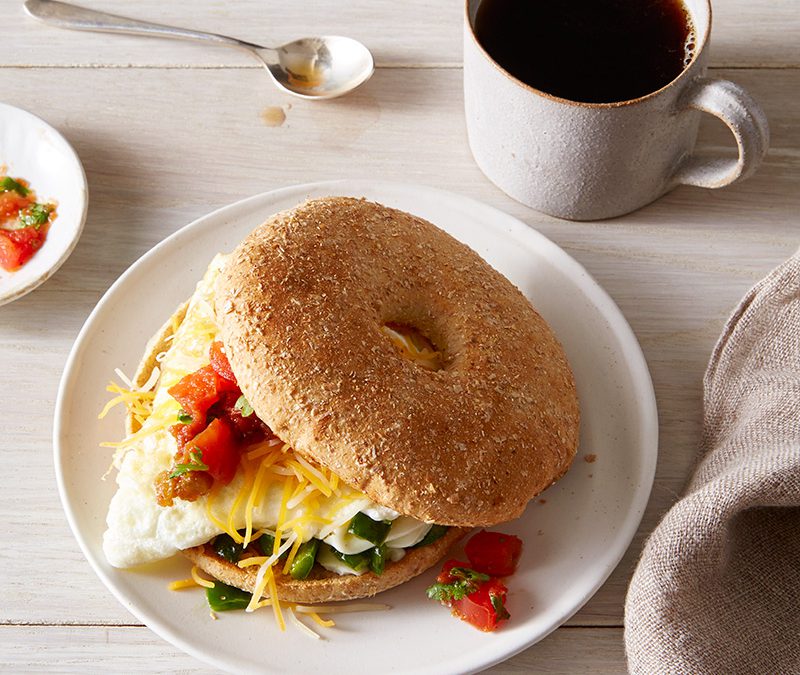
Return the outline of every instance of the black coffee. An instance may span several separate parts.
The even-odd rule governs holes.
[[[630,100],[658,90],[678,76],[691,60],[696,44],[695,31],[685,7],[680,0],[482,0],[477,11],[475,30],[479,42],[494,60],[516,78],[544,92],[573,101],[603,103]]]

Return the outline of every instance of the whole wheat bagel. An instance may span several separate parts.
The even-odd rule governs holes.
[[[563,351],[552,331],[517,288],[467,247],[420,217],[363,200],[334,197],[310,201],[274,216],[245,239],[230,256],[217,282],[216,311],[227,353],[244,394],[261,419],[296,450],[327,467],[376,502],[424,521],[457,526],[491,525],[519,516],[530,499],[558,479],[568,469],[578,446],[579,410],[573,377]],[[380,328],[388,323],[409,325],[428,337],[442,354],[443,369],[428,371],[402,356]]]

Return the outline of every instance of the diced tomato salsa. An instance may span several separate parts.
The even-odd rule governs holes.
[[[31,190],[27,181],[19,178],[13,178],[0,174],[0,267],[8,271],[16,271],[30,259],[41,247],[45,240],[50,226],[56,216],[55,205],[36,202],[36,194]]]
[[[156,482],[156,491],[159,505],[170,506],[174,497],[192,501],[209,491],[216,481],[226,485],[233,479],[239,464],[241,452],[246,446],[273,436],[269,427],[258,419],[242,395],[221,342],[215,341],[209,349],[210,364],[187,375],[167,391],[182,406],[176,424],[169,429],[179,443],[172,470],[158,475]]]
[[[470,562],[464,562],[452,559],[445,562],[435,584],[427,589],[428,597],[439,601],[450,609],[454,615],[483,631],[492,632],[503,622],[511,618],[505,606],[508,589],[498,577],[513,574],[522,553],[522,541],[516,536],[483,530],[472,537],[464,548]]]

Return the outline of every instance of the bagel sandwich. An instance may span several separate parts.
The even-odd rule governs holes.
[[[215,257],[193,295],[149,342],[132,382],[117,398],[128,403],[125,440],[117,445],[117,491],[110,504],[103,546],[110,565],[129,568],[182,553],[212,578],[251,593],[250,609],[266,604],[326,602],[367,597],[400,584],[435,565],[471,527],[494,525],[520,516],[529,500],[563,476],[577,453],[579,412],[573,377],[559,341],[521,292],[467,247],[421,218],[363,200],[330,196],[275,215],[255,230],[230,254]]]

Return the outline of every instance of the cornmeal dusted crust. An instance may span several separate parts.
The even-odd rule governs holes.
[[[467,247],[423,219],[364,200],[334,197],[310,201],[274,216],[245,239],[227,261],[217,282],[216,311],[227,353],[244,394],[261,419],[300,453],[326,466],[376,502],[424,521],[457,526],[487,526],[519,516],[530,499],[562,476],[575,456],[578,440],[579,410],[573,377],[562,348],[548,326],[517,288]],[[443,352],[444,368],[432,373],[402,356],[380,328],[389,321],[416,327]]]
[[[384,573],[380,577],[370,572],[360,576],[347,575],[339,576],[316,564],[307,580],[296,580],[279,572],[280,565],[275,567],[275,577],[280,599],[290,602],[313,603],[349,600],[371,596],[405,582],[436,564],[456,542],[466,535],[468,529],[452,528],[439,540],[429,545],[408,551],[404,558],[397,562],[387,561]],[[210,546],[198,546],[181,552],[197,566],[221,582],[252,592],[258,567],[241,568],[217,556]],[[187,302],[182,304],[149,341],[133,379],[134,385],[141,386],[148,380],[153,370],[158,364],[158,356],[169,349],[173,335],[185,316],[188,306]],[[129,413],[126,417],[126,430],[130,435],[139,429],[139,424]]]
[[[470,530],[452,527],[442,538],[431,544],[411,550],[398,562],[388,562],[381,577],[369,572],[360,576],[336,574],[316,565],[307,579],[297,580],[280,572],[282,563],[275,565],[275,578],[280,600],[301,603],[316,603],[357,599],[371,596],[399,585],[423,572],[436,564],[458,540]],[[254,593],[258,566],[242,568],[216,555],[208,545],[182,551],[197,567],[224,583]]]

